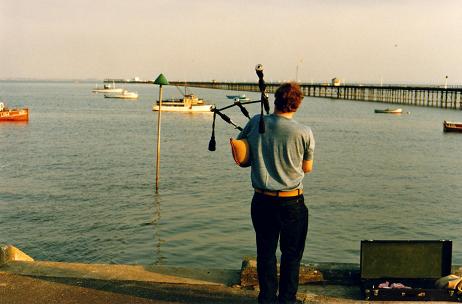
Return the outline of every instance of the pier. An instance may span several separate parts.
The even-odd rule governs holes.
[[[310,97],[316,97],[347,100],[380,102],[387,103],[409,105],[433,107],[462,110],[462,87],[448,88],[425,86],[385,85],[347,85],[311,84],[301,83],[300,85],[304,95]],[[238,83],[224,82],[187,82],[188,87],[196,87],[214,89],[240,91],[259,92],[259,88],[257,83],[250,83],[242,82]],[[272,94],[280,85],[280,83],[267,83],[267,91]],[[184,82],[171,82],[172,85],[184,85]]]
[[[462,86],[442,86],[420,85],[371,85],[351,84],[353,85],[320,83],[314,84],[300,83],[302,91],[305,96],[344,100],[367,101],[406,105],[410,105],[462,110]],[[170,81],[170,85],[179,86],[183,86],[223,90],[255,92],[259,92],[258,82],[224,82],[212,81],[208,82],[200,81]],[[281,82],[271,82],[267,84],[267,93],[273,93],[280,86]],[[152,84],[152,81],[141,81],[137,82],[112,79],[106,79],[105,82],[113,82],[140,83]]]

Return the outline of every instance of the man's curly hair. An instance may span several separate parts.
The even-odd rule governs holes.
[[[277,110],[283,113],[294,112],[297,110],[300,105],[303,98],[304,97],[300,87],[296,82],[292,82],[282,84],[276,91],[275,94],[275,99],[274,103]]]

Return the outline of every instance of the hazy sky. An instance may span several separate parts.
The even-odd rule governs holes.
[[[462,84],[462,0],[317,0],[132,0],[0,0],[0,79],[10,78],[73,79],[133,78],[152,79],[162,72],[169,80],[209,80],[256,81],[254,66],[258,63],[264,64],[266,81],[297,79],[304,81],[324,81],[336,77],[350,82],[388,83],[393,82],[416,83],[443,83],[447,74],[450,84]]]

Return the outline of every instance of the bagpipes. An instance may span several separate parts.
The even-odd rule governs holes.
[[[259,89],[261,93],[261,97],[260,100],[240,102],[237,98],[233,104],[220,108],[212,107],[211,110],[214,114],[213,117],[212,130],[212,134],[209,143],[209,151],[216,151],[215,130],[215,123],[217,115],[221,117],[226,123],[233,125],[237,129],[241,131],[244,129],[231,120],[230,117],[221,112],[227,109],[237,106],[241,110],[242,114],[250,120],[250,116],[247,110],[244,105],[256,103],[260,103],[261,113],[259,123],[259,133],[265,133],[265,126],[263,117],[265,109],[266,114],[269,114],[270,108],[268,99],[268,95],[266,92],[266,84],[264,80],[263,70],[263,66],[261,64],[257,64],[255,68],[259,80],[258,83]]]

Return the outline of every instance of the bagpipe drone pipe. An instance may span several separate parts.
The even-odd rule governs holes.
[[[260,103],[261,113],[259,123],[259,133],[265,133],[265,126],[263,117],[264,115],[264,110],[269,115],[270,108],[268,99],[268,95],[266,92],[266,84],[264,80],[263,67],[261,64],[257,64],[255,68],[256,73],[258,77],[258,84],[261,95],[260,100],[242,102],[236,99],[233,104],[220,108],[212,107],[211,111],[214,113],[213,117],[212,130],[212,134],[209,143],[209,151],[216,151],[215,128],[215,123],[217,115],[223,119],[226,123],[233,125],[237,129],[241,131],[244,130],[240,126],[233,122],[229,116],[223,113],[224,110],[237,106],[241,111],[243,115],[250,119],[249,111],[243,106],[246,105],[256,103]]]

